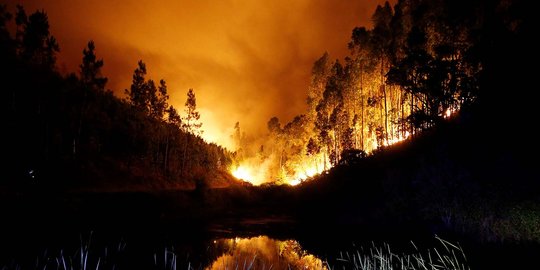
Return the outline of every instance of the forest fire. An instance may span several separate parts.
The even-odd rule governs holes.
[[[331,168],[330,164],[323,165],[322,157],[316,158],[318,159],[304,160],[297,164],[296,164],[286,171],[285,167],[280,169],[276,175],[271,173],[273,162],[273,158],[268,158],[260,163],[252,162],[252,163],[245,161],[230,170],[231,174],[238,179],[246,181],[254,185],[260,185],[266,183],[270,183],[285,184],[295,186],[323,172],[325,168]]]
[[[478,85],[469,83],[478,71],[478,67],[467,63],[459,57],[468,48],[440,42],[432,32],[413,33],[421,37],[414,50],[420,50],[420,54],[394,56],[400,51],[394,51],[390,41],[379,44],[388,37],[380,36],[391,28],[392,8],[387,4],[378,8],[373,17],[373,29],[362,27],[354,29],[349,45],[350,55],[344,60],[330,58],[326,52],[313,64],[305,111],[283,125],[277,117],[272,117],[267,123],[268,132],[266,136],[257,140],[246,139],[236,123],[234,137],[237,143],[237,162],[251,161],[249,167],[264,178],[255,177],[257,183],[272,183],[296,185],[341,163],[349,164],[349,159],[362,158],[378,149],[395,144],[434,126],[442,120],[448,119],[464,105],[473,103]],[[432,76],[447,69],[449,73],[444,76]],[[438,91],[428,91],[426,86],[434,87]],[[417,59],[418,55],[430,56]],[[405,42],[406,37],[401,37],[401,41]],[[409,63],[416,63],[412,68]]]
[[[284,184],[295,186],[316,176],[321,174],[326,170],[330,169],[335,166],[325,158],[324,154],[320,153],[312,157],[306,157],[298,158],[298,161],[290,164],[287,168],[282,165],[277,174],[270,173],[272,159],[270,157],[260,164],[254,163],[244,162],[230,170],[231,174],[238,179],[246,181],[254,185],[259,185],[267,183]],[[407,131],[402,135],[398,136],[381,141],[381,146],[389,146],[407,140],[412,135]],[[373,150],[377,149],[379,146],[374,139],[372,147]],[[368,154],[372,152],[373,151],[369,151]]]
[[[60,127],[46,138],[55,138],[69,130],[73,137],[60,142],[56,149],[72,149],[66,155],[78,156],[82,150],[104,154],[101,145],[107,145],[106,153],[117,153],[117,145],[126,142],[122,149],[132,149],[125,157],[141,157],[142,163],[148,164],[148,171],[183,179],[193,171],[228,170],[235,177],[257,185],[268,183],[298,185],[339,164],[350,162],[346,159],[362,158],[376,150],[405,140],[412,135],[432,127],[441,120],[451,118],[463,105],[472,103],[478,90],[477,75],[482,67],[463,58],[472,45],[459,40],[451,41],[438,38],[447,34],[434,28],[416,29],[410,24],[412,16],[394,16],[403,13],[402,6],[397,5],[395,11],[388,2],[377,7],[372,19],[372,28],[360,27],[354,28],[348,44],[349,54],[345,57],[333,58],[327,52],[315,61],[311,70],[311,77],[304,89],[307,94],[304,110],[287,122],[280,122],[279,115],[269,118],[266,133],[260,131],[247,135],[236,121],[233,134],[218,132],[215,123],[228,122],[213,116],[212,112],[203,110],[205,116],[201,116],[202,106],[198,107],[194,88],[188,88],[186,101],[183,108],[178,105],[178,99],[174,98],[165,79],[150,78],[150,69],[141,59],[133,72],[131,85],[125,91],[127,106],[122,105],[122,112],[100,123],[91,112],[102,110],[101,104],[121,103],[116,96],[105,96],[108,78],[102,74],[103,61],[96,56],[94,42],[90,41],[84,49],[79,81],[85,86],[95,92],[92,99],[86,97],[87,91],[81,90],[83,97],[79,103],[70,103],[75,109],[65,106],[59,115],[89,107],[88,112],[74,114],[68,129]],[[36,53],[34,48],[18,49],[27,45],[17,39],[17,35],[28,35],[29,40],[55,40],[48,30],[43,37],[32,37],[35,33],[22,31],[36,22],[21,19],[27,17],[23,9],[19,8],[17,16],[21,18],[13,40],[12,59],[34,62],[28,64],[54,67],[58,47],[45,44]],[[98,134],[81,132],[86,130],[101,131],[114,135],[115,143]],[[208,101],[209,85],[201,86],[201,105]],[[207,140],[228,141],[231,152],[219,145],[205,142],[202,136]],[[282,102],[272,103],[274,110],[279,111],[279,105],[293,96],[284,96]],[[34,15],[46,21],[46,13],[38,12]],[[247,120],[231,110],[230,117]],[[393,25],[401,25],[402,29],[395,32],[390,31]],[[247,128],[253,133],[253,122],[248,120]],[[251,112],[255,115],[268,115],[262,110]],[[451,29],[455,25],[441,25],[440,29]],[[28,106],[40,107],[40,102]],[[117,130],[116,125],[127,128]],[[37,87],[27,86],[31,91]],[[234,100],[249,100],[244,97]],[[130,126],[124,123],[139,123]],[[236,89],[231,86],[222,89]],[[16,103],[24,104],[22,99]]]
[[[409,138],[410,136],[410,134],[407,130],[404,135],[392,138],[384,141],[383,144],[385,146],[389,146],[394,144],[405,140]]]
[[[16,269],[88,269],[178,269],[231,269],[325,269],[436,268],[449,267],[489,269],[528,269],[540,252],[540,171],[530,152],[535,153],[537,140],[523,144],[511,143],[530,135],[535,118],[535,70],[530,64],[538,51],[535,45],[534,5],[517,0],[455,1],[450,0],[222,1],[165,0],[161,1],[64,1],[14,0],[0,2],[0,68],[3,127],[2,153],[5,157],[0,182],[0,209],[6,228],[0,231],[0,269]],[[449,236],[472,253],[465,258],[461,247],[436,237],[445,247],[429,248],[435,242],[426,237],[436,231]],[[390,244],[376,244],[384,240],[396,245],[397,253],[390,251]],[[419,239],[418,247],[403,241]],[[372,248],[361,247],[370,241]]]
[[[255,182],[253,177],[251,173],[251,169],[244,166],[238,166],[237,168],[231,171],[232,175],[237,178],[251,183]]]

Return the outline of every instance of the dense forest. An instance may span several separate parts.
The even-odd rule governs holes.
[[[46,12],[38,10],[28,16],[23,6],[18,6],[15,13],[11,14],[5,5],[0,5],[0,75],[2,83],[2,101],[3,131],[2,147],[5,158],[2,184],[28,184],[52,187],[58,186],[71,187],[91,186],[95,188],[105,185],[109,188],[142,187],[166,188],[177,187],[191,188],[198,185],[208,185],[206,179],[211,177],[214,185],[226,185],[233,179],[226,173],[232,161],[232,154],[221,146],[205,142],[200,136],[203,131],[199,120],[194,89],[189,89],[183,115],[168,103],[168,89],[165,80],[155,81],[146,77],[147,67],[143,61],[139,61],[125,99],[119,98],[106,88],[107,80],[100,72],[105,62],[96,56],[96,46],[92,40],[82,51],[80,68],[77,73],[62,75],[57,71],[56,57],[61,47],[49,30],[49,22]]]
[[[313,65],[305,112],[284,124],[276,117],[269,118],[267,136],[253,139],[237,121],[232,136],[237,146],[235,153],[203,140],[195,90],[187,90],[184,109],[171,107],[167,81],[149,78],[145,62],[134,63],[132,82],[122,98],[112,94],[101,71],[106,62],[98,57],[95,43],[91,40],[82,51],[79,70],[70,74],[59,73],[56,58],[61,48],[50,31],[46,12],[38,10],[28,16],[22,5],[12,13],[0,4],[0,104],[3,123],[1,145],[3,157],[0,185],[0,212],[5,221],[2,239],[0,262],[15,251],[34,257],[31,247],[36,235],[58,241],[67,230],[77,233],[87,228],[127,234],[127,269],[141,268],[140,261],[156,259],[155,237],[175,237],[185,241],[217,235],[232,235],[231,244],[247,235],[274,234],[283,239],[294,238],[303,241],[303,248],[317,250],[317,255],[326,256],[330,241],[381,240],[409,240],[438,234],[451,240],[460,238],[472,268],[526,269],[537,262],[540,238],[540,176],[535,156],[538,143],[534,130],[536,113],[534,56],[537,49],[530,21],[535,10],[521,0],[397,0],[393,7],[388,2],[375,9],[372,28],[359,27],[352,30],[348,58],[335,60],[326,52]],[[300,184],[255,186],[240,184],[229,173],[254,183]],[[165,254],[197,260],[192,249],[185,254],[165,249]],[[85,250],[81,238],[79,258]]]
[[[265,164],[266,173],[254,175],[260,182],[275,181],[296,184],[300,181],[349,159],[364,156],[411,137],[452,117],[461,109],[470,107],[480,99],[499,99],[490,101],[493,107],[486,107],[485,111],[500,111],[494,104],[504,104],[509,109],[502,113],[508,115],[524,109],[513,110],[509,107],[517,106],[492,79],[499,68],[506,64],[501,52],[515,52],[515,48],[503,48],[519,37],[525,36],[526,31],[524,3],[517,1],[497,1],[399,0],[393,8],[388,2],[377,8],[372,16],[373,28],[358,27],[353,30],[349,44],[350,54],[343,60],[334,60],[326,52],[313,65],[306,112],[296,117],[282,127],[279,119],[275,116],[268,121],[268,137],[263,140],[250,140],[238,131],[235,136],[241,156],[246,158],[246,166]],[[500,78],[512,76],[508,70]],[[491,89],[483,94],[479,89]]]
[[[162,186],[193,187],[198,183],[205,186],[210,178],[213,186],[223,186],[233,180],[227,172],[256,184],[271,182],[295,184],[337,165],[383,150],[388,146],[415,136],[456,115],[460,110],[481,104],[483,113],[489,114],[495,125],[507,125],[512,120],[519,129],[525,129],[524,117],[512,117],[530,115],[529,99],[507,94],[509,88],[528,89],[526,71],[520,61],[527,58],[522,40],[530,31],[526,22],[528,9],[522,1],[477,0],[473,1],[425,0],[400,0],[392,7],[388,2],[377,8],[372,16],[373,26],[353,28],[349,46],[350,54],[344,59],[333,59],[325,52],[313,65],[305,112],[283,125],[276,116],[268,120],[268,136],[252,139],[237,122],[232,135],[237,147],[234,154],[215,144],[208,144],[200,137],[202,130],[194,89],[189,89],[183,113],[169,104],[167,82],[147,78],[147,67],[141,59],[136,65],[131,86],[125,90],[125,98],[119,98],[106,88],[107,80],[100,72],[105,62],[96,56],[96,46],[92,40],[82,51],[80,69],[72,74],[59,74],[55,59],[61,48],[49,29],[47,14],[39,10],[28,16],[21,5],[12,15],[3,4],[0,16],[1,45],[2,107],[5,127],[3,149],[9,159],[5,164],[8,182],[23,183],[48,181],[78,186],[84,183],[96,186],[106,183]],[[497,132],[508,132],[508,141],[514,134],[509,127]]]

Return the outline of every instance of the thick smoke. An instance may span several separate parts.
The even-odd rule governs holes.
[[[305,110],[305,99],[312,63],[327,50],[334,57],[343,57],[347,52],[346,46],[353,26],[370,25],[370,17],[375,7],[384,1],[353,1],[349,0],[327,1],[240,1],[236,0],[220,1],[141,1],[137,0],[115,1],[100,0],[48,1],[29,0],[25,1],[8,1],[9,9],[13,10],[16,3],[24,4],[28,13],[42,8],[48,13],[52,32],[61,45],[60,68],[63,72],[76,72],[82,56],[81,52],[88,40],[93,39],[96,44],[98,56],[105,60],[104,74],[109,77],[109,88],[121,97],[124,89],[129,87],[132,73],[139,58],[146,62],[150,77],[156,80],[163,78],[167,81],[171,92],[171,103],[182,111],[188,88],[194,88],[203,120],[204,137],[229,147],[233,146],[230,137],[235,122],[239,121],[247,132],[257,135],[265,133],[267,120],[274,115],[286,121]]]

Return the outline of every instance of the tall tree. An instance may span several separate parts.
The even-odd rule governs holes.
[[[168,101],[169,97],[167,91],[167,87],[166,82],[162,79],[159,84],[157,91],[151,91],[150,102],[150,110],[151,116],[155,118],[155,119],[162,120],[165,113],[166,109],[168,106]]]
[[[202,134],[204,130],[201,130],[202,125],[203,124],[199,122],[200,118],[200,114],[197,110],[196,99],[195,93],[193,89],[189,89],[187,93],[187,99],[185,103],[185,111],[186,115],[184,118],[183,127],[187,132],[198,136]]]
[[[128,96],[131,105],[132,105],[139,110],[143,112],[148,112],[147,104],[148,98],[148,85],[146,82],[145,77],[147,73],[145,63],[139,59],[138,66],[134,71],[132,79],[132,83],[129,91],[126,89],[125,91]]]
[[[171,105],[167,108],[166,112],[167,114],[167,122],[174,125],[178,128],[181,128],[182,121],[180,116],[175,108]]]
[[[22,5],[16,5],[17,10],[15,14],[16,31],[16,35],[15,37],[17,48],[19,52],[22,50],[24,34],[25,28],[28,23],[28,17],[24,8]]]
[[[233,140],[236,146],[236,148],[237,154],[243,151],[243,146],[244,142],[241,129],[240,127],[240,123],[237,121],[234,126],[234,132],[232,135]]]
[[[382,90],[384,103],[384,116],[385,136],[387,142],[388,140],[388,110],[387,91],[385,81],[385,77],[388,63],[385,61],[389,53],[391,45],[391,30],[390,26],[392,18],[392,9],[387,0],[383,6],[378,5],[372,18],[374,25],[372,32],[372,49],[379,59],[380,63],[380,89]]]
[[[364,134],[365,132],[365,116],[367,95],[366,94],[367,83],[365,83],[366,79],[364,74],[367,74],[371,70],[373,61],[370,56],[370,49],[371,31],[369,31],[364,27],[358,27],[353,30],[351,40],[348,46],[351,51],[353,68],[351,74],[355,80],[353,84],[357,93],[358,101],[360,106],[359,113],[355,113],[355,119],[354,123],[360,123],[360,133],[359,144],[357,141],[356,146],[365,151],[365,144],[364,146],[365,138]]]
[[[182,123],[182,120],[176,109],[171,105],[164,111],[167,113],[167,119],[166,138],[165,142],[164,163],[164,172],[169,173],[170,166],[169,165],[170,161],[171,149],[171,145],[175,144],[170,142],[179,135]]]
[[[326,159],[331,156],[331,154],[336,152],[337,148],[336,139],[340,136],[336,132],[336,128],[335,121],[333,121],[332,114],[337,113],[338,107],[342,106],[343,98],[342,99],[343,87],[342,81],[343,77],[343,67],[337,59],[332,66],[329,77],[326,82],[322,96],[316,108],[315,129],[324,152],[323,161],[326,165]],[[332,162],[335,161],[331,159]]]
[[[7,50],[11,50],[12,42],[10,34],[8,29],[7,24],[11,19],[12,18],[12,14],[7,11],[7,6],[5,5],[0,5],[0,53],[4,54],[5,53],[9,51]]]
[[[307,116],[312,121],[316,118],[316,108],[319,102],[322,97],[325,85],[328,78],[331,65],[329,55],[326,51],[313,65],[311,73],[311,82],[309,88],[307,100],[308,110],[309,110]]]
[[[18,26],[22,27],[22,49],[21,54],[23,59],[28,62],[33,64],[51,69],[55,68],[56,58],[56,53],[60,51],[59,46],[54,36],[50,35],[48,17],[45,11],[37,11],[29,16],[27,20],[25,18],[26,16],[23,8],[21,7],[18,12],[16,18]]]
[[[197,111],[196,98],[195,94],[193,89],[189,89],[187,93],[187,99],[185,103],[185,111],[186,115],[183,120],[182,128],[188,133],[192,134],[196,136],[200,136],[203,132],[201,129],[202,125],[199,121],[200,117],[200,113]],[[187,160],[187,151],[190,144],[191,136],[186,136],[184,147],[183,159],[182,164],[182,172],[185,173],[185,169]],[[191,156],[190,160],[194,158]]]
[[[108,79],[100,74],[104,63],[102,59],[98,60],[95,54],[95,46],[92,40],[88,42],[87,47],[83,49],[83,57],[79,72],[81,81],[83,85],[83,91],[82,104],[80,105],[79,112],[76,135],[73,139],[72,152],[74,158],[77,154],[81,138],[84,122],[87,117],[88,103],[88,91],[104,91]]]
[[[108,79],[101,74],[101,70],[104,64],[102,59],[97,60],[95,53],[95,46],[94,41],[90,40],[87,45],[87,46],[83,51],[83,56],[82,63],[80,66],[80,77],[82,82],[91,89],[100,90],[104,90]]]
[[[411,95],[410,112],[409,121],[411,124],[411,128],[422,128],[431,123],[429,117],[426,113],[425,109],[429,107],[428,87],[428,83],[430,76],[430,68],[432,60],[432,56],[426,50],[427,43],[426,33],[421,29],[417,27],[413,27],[407,38],[406,56],[393,67],[389,71],[387,77],[389,83],[399,85]],[[412,135],[415,130],[411,130]]]

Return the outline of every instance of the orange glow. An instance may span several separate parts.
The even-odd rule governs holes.
[[[299,164],[294,167],[294,174],[288,177],[287,183],[293,186],[297,185],[309,179],[322,173],[325,167],[330,169],[331,165],[327,162],[326,167],[323,161],[323,155],[318,153],[315,157],[309,158],[303,158]]]
[[[233,167],[230,171],[232,175],[238,179],[246,181],[254,185],[260,185],[265,183],[270,182],[267,176],[267,172],[270,161],[269,160],[262,162],[257,161],[259,160],[252,159],[248,159],[243,161],[238,165]]]
[[[301,183],[301,180],[299,179],[295,179],[288,181],[288,184],[292,186],[295,186]]]
[[[444,120],[445,119],[450,118],[453,114],[457,112],[458,109],[456,108],[447,108],[443,115]]]
[[[244,166],[238,166],[236,169],[231,172],[233,176],[241,180],[244,180],[253,183],[254,181],[254,179],[250,171],[251,171],[250,169]]]
[[[273,156],[262,161],[256,158],[249,158],[241,162],[240,165],[233,167],[230,171],[232,175],[238,179],[249,182],[254,185],[260,185],[265,183],[288,184],[286,185],[296,186],[323,172],[325,167],[322,158],[322,154],[319,154],[309,159],[305,158],[294,164],[294,165],[288,174],[285,170],[281,170],[278,179],[271,178],[269,171],[271,166],[276,162]],[[330,164],[327,161],[326,168],[330,168]]]
[[[385,145],[383,146],[389,146],[394,144],[405,140],[409,138],[410,137],[410,133],[407,131],[404,136],[400,136],[392,138],[391,138],[387,141],[385,140],[383,144]]]
[[[229,136],[235,122],[240,121],[247,132],[256,136],[264,133],[267,119],[275,114],[282,119],[288,119],[303,111],[312,63],[326,50],[335,57],[345,57],[349,52],[346,45],[350,38],[352,29],[359,25],[369,25],[372,12],[378,4],[383,4],[384,0],[370,1],[337,0],[333,1],[243,1],[227,0],[223,1],[167,0],[157,2],[146,0],[109,1],[105,0],[85,1],[55,1],[26,0],[9,3],[8,10],[15,10],[15,2],[21,2],[28,12],[44,9],[48,15],[51,26],[51,32],[59,42],[61,49],[58,60],[60,72],[77,72],[82,56],[82,49],[91,38],[95,41],[98,56],[104,60],[104,75],[110,79],[107,86],[121,97],[130,84],[132,74],[138,60],[142,59],[147,65],[149,76],[155,80],[165,79],[169,87],[170,101],[182,114],[186,91],[191,87],[195,90],[204,130],[203,137],[208,141],[216,142],[232,149]]]
[[[258,236],[260,237],[246,238],[220,239],[213,242],[216,246],[224,248],[224,253],[211,263],[206,269],[210,270],[215,269],[271,269],[328,269],[326,264],[320,259],[313,255],[308,253],[302,249],[298,242],[293,240],[286,240],[282,241],[269,238],[266,236]]]

